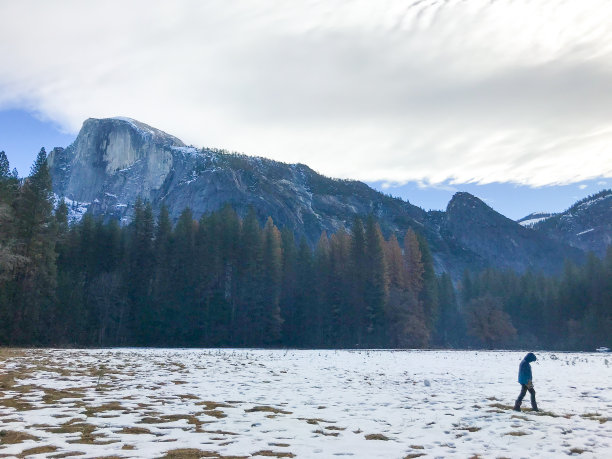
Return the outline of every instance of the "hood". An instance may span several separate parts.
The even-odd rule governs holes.
[[[537,360],[535,354],[534,354],[530,352],[524,358],[525,361],[528,362],[532,362]]]

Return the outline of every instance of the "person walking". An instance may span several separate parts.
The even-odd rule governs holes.
[[[536,356],[530,352],[524,357],[519,366],[518,382],[521,384],[521,391],[514,405],[514,411],[521,411],[521,404],[527,391],[530,391],[532,411],[539,411],[537,406],[535,394],[536,394],[533,384],[532,372],[530,363],[536,361]]]

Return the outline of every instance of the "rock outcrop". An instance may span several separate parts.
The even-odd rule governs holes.
[[[590,251],[601,257],[605,255],[608,248],[612,243],[612,190],[605,190],[577,202],[565,211],[540,220],[533,224],[533,229],[549,238],[572,246],[586,252]]]

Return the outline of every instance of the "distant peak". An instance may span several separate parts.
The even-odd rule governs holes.
[[[184,147],[186,146],[180,139],[165,132],[129,117],[117,116],[118,117],[106,118],[89,118],[84,123],[82,129],[96,129],[103,126],[107,129],[122,125],[126,125],[132,130],[145,139],[151,139],[156,143],[160,143],[167,146]]]

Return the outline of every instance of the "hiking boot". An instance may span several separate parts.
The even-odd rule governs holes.
[[[514,406],[513,409],[515,411],[520,412],[521,410],[520,406],[521,404],[517,401],[516,401]]]

